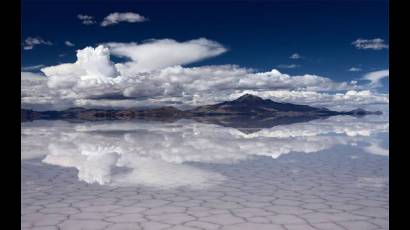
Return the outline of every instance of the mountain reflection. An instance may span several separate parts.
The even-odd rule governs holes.
[[[312,120],[294,120],[256,119],[247,122],[230,117],[216,120],[201,120],[197,122],[189,120],[181,120],[170,123],[154,121],[110,121],[75,123],[63,121],[36,121],[22,124],[22,160],[32,159],[41,157],[44,163],[64,167],[72,167],[78,169],[78,177],[82,181],[107,185],[126,186],[141,185],[170,188],[184,186],[199,188],[215,185],[224,181],[225,177],[220,174],[193,166],[189,162],[224,164],[237,162],[263,156],[275,159],[290,152],[311,153],[330,149],[337,145],[346,145],[358,147],[364,152],[388,156],[388,150],[382,146],[379,134],[388,132],[389,123],[380,119],[359,119],[347,116]]]
[[[282,117],[260,116],[206,116],[204,117],[198,117],[192,118],[197,122],[209,124],[215,124],[221,126],[234,128],[244,133],[248,134],[252,133],[257,132],[265,128],[271,128],[275,126],[281,125],[285,125],[297,123],[305,122],[317,119],[325,119],[329,117],[323,118],[311,116],[302,117],[304,116],[290,117]]]

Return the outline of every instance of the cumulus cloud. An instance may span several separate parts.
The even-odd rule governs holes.
[[[244,93],[250,93],[265,98],[269,98],[275,101],[282,102],[287,102],[311,105],[319,107],[324,107],[336,110],[348,110],[358,108],[358,107],[371,109],[376,107],[384,110],[388,109],[382,105],[388,105],[389,101],[389,95],[376,93],[369,90],[349,90],[343,93],[333,93],[299,90],[285,90],[263,91],[246,90]],[[237,97],[242,94],[240,93],[230,95],[233,98]]]
[[[116,70],[113,63],[110,60],[110,54],[108,48],[101,46],[96,47],[98,48],[87,47],[77,52],[77,62],[73,63],[68,63],[55,66],[46,67],[41,69],[41,70],[46,76],[62,78],[66,77],[71,78],[79,77],[79,80],[98,79],[102,80],[106,78],[111,78],[116,76]]]
[[[297,53],[294,53],[288,58],[293,59],[300,59],[303,57],[301,55]]]
[[[387,104],[389,100],[387,94],[377,94],[368,90],[359,90],[357,85],[343,82],[335,82],[327,78],[314,75],[291,76],[275,70],[264,72],[254,73],[247,69],[229,65],[221,66],[207,66],[187,68],[179,66],[170,67],[146,73],[141,73],[131,77],[125,77],[121,76],[109,78],[100,78],[84,75],[83,69],[78,70],[78,77],[71,77],[65,73],[66,65],[59,65],[56,71],[54,66],[44,70],[49,75],[46,83],[48,88],[43,93],[54,92],[59,100],[70,101],[72,106],[95,107],[134,107],[171,105],[183,108],[235,99],[245,93],[249,93],[277,101],[314,105],[338,109],[351,109],[376,104]],[[112,98],[114,94],[123,99],[109,99],[108,95]],[[70,64],[66,64],[72,74],[74,68]],[[332,93],[340,90],[348,90],[344,93]],[[23,104],[27,104],[26,98],[22,98]],[[32,100],[29,106],[35,106]]]
[[[71,106],[71,102],[60,97],[60,94],[50,89],[47,85],[48,80],[44,75],[30,72],[21,72],[21,102],[22,108],[30,108],[38,110],[60,110]]]
[[[362,69],[357,67],[350,67],[352,68],[348,69],[348,71],[353,72],[357,72],[362,71]]]
[[[363,76],[363,79],[366,80],[370,81],[370,84],[375,87],[381,86],[380,81],[385,78],[388,78],[389,76],[389,69],[383,69],[385,70],[381,70],[368,73]]]
[[[77,17],[81,22],[82,24],[87,25],[91,25],[96,23],[96,22],[93,16],[82,14],[78,14]]]
[[[23,45],[23,49],[26,50],[30,50],[34,48],[35,46],[40,45],[46,45],[51,46],[52,44],[51,42],[43,39],[44,38],[38,37],[27,37],[24,41]]]
[[[358,49],[366,49],[377,50],[388,49],[389,45],[385,44],[383,39],[379,38],[371,39],[366,39],[360,38],[356,40],[351,43]]]
[[[106,43],[95,48],[89,47],[77,51],[77,61],[73,63],[68,63],[42,68],[43,75],[41,80],[37,81],[38,89],[34,92],[27,83],[26,74],[22,74],[22,107],[39,110],[50,109],[63,109],[74,106],[102,108],[146,107],[170,105],[183,109],[195,106],[220,102],[226,100],[233,100],[245,93],[251,93],[262,97],[280,101],[327,107],[340,110],[375,105],[388,104],[388,94],[380,94],[368,90],[354,81],[350,82],[337,82],[325,77],[309,74],[292,76],[275,70],[260,72],[234,65],[217,65],[194,67],[186,67],[180,66],[224,53],[226,49],[219,43],[202,38],[183,42],[178,42],[170,39],[152,40],[140,44],[134,43]],[[129,61],[121,63],[112,63],[110,55],[129,58]]]
[[[64,45],[65,44],[67,46],[72,47],[76,45],[74,44],[73,43],[69,41],[65,41]]]
[[[147,18],[137,13],[129,12],[122,13],[116,12],[114,12],[105,17],[103,21],[101,22],[101,26],[105,27],[108,26],[117,24],[121,22],[126,22],[130,23],[143,22],[148,20]]]
[[[276,67],[286,69],[291,69],[300,67],[300,65],[294,64],[281,64]]]

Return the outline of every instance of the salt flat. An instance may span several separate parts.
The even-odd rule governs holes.
[[[360,119],[349,117],[334,117],[334,118],[281,126],[245,133],[233,128],[182,121],[170,123],[115,121],[111,122],[71,123],[63,121],[37,121],[22,124],[21,201],[21,219],[22,229],[281,229],[388,229],[389,219],[389,178],[388,121],[378,118]]]

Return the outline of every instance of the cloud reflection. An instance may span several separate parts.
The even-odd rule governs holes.
[[[360,148],[367,152],[382,155],[388,155],[388,151],[380,147],[380,142],[377,138],[377,134],[388,132],[389,125],[386,121],[380,120],[359,119],[351,117],[330,117],[332,118],[288,125],[281,125],[247,134],[232,128],[183,120],[172,123],[126,121],[113,121],[78,123],[70,123],[63,121],[36,121],[22,124],[22,160],[42,157],[44,163],[65,167],[73,167],[77,169],[79,179],[88,183],[94,183],[119,186],[131,186],[140,185],[170,188],[185,186],[196,188],[202,188],[220,183],[226,179],[221,174],[193,166],[190,162],[225,164],[234,163],[260,156],[267,156],[275,159],[290,152],[311,153],[329,149],[336,145],[348,145]]]

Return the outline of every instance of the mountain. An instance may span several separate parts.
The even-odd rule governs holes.
[[[204,121],[213,121],[217,117],[223,117],[222,120],[218,118],[218,122],[225,120],[236,120],[258,122],[268,120],[274,123],[280,121],[280,117],[291,118],[289,117],[299,118],[298,120],[303,117],[308,119],[338,115],[343,115],[362,116],[370,114],[380,115],[380,111],[373,112],[360,109],[339,112],[330,110],[325,108],[318,108],[306,105],[302,105],[276,102],[269,99],[264,99],[250,94],[246,94],[234,100],[222,102],[217,104],[200,106],[190,110],[180,110],[172,106],[168,106],[151,109],[134,109],[136,108],[116,110],[114,109],[109,110],[97,109],[72,108],[62,111],[43,111],[43,112],[21,109],[21,117],[22,121],[29,121],[39,119],[60,119],[77,121],[112,120],[119,120],[142,119],[169,121],[174,121],[183,118]]]
[[[327,109],[317,108],[306,105],[300,105],[288,103],[283,103],[275,102],[268,99],[264,99],[250,94],[246,94],[232,101],[226,101],[218,104],[201,106],[189,111],[196,115],[224,115],[228,114],[241,115],[261,115],[292,116],[296,116],[312,114],[329,114],[327,115],[338,113]]]

